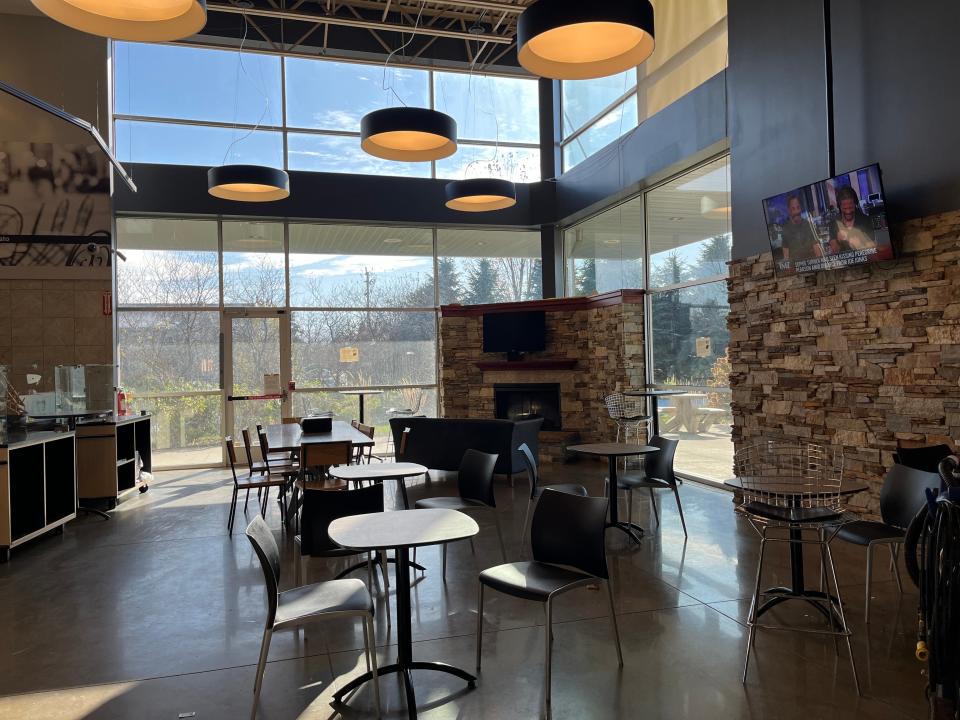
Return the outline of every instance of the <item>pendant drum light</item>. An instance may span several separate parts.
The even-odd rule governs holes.
[[[517,28],[518,58],[522,66],[532,73],[547,78],[569,80],[598,78],[616,74],[643,63],[654,51],[654,10],[648,0],[539,0],[521,14]]]
[[[288,173],[282,170],[265,166],[249,165],[224,165],[208,169],[208,191],[210,195],[221,199],[245,202],[266,202],[284,199],[290,195]]]
[[[477,178],[450,182],[445,186],[446,207],[455,210],[466,212],[484,212],[504,209],[517,205],[515,183],[506,180],[490,178]]]
[[[196,34],[205,26],[207,18],[206,0],[30,0],[35,7],[50,18],[64,25],[90,34],[128,41],[159,42],[179,40]]]
[[[367,153],[384,159],[408,162],[425,162],[442,159],[453,155],[457,149],[457,124],[453,118],[439,111],[414,107],[394,107],[371,112],[361,119],[361,147]]]

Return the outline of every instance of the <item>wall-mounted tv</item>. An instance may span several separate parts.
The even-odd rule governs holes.
[[[483,352],[504,352],[514,355],[525,352],[541,351],[545,349],[546,332],[545,311],[526,311],[522,312],[487,313],[483,314]]]
[[[767,198],[763,202],[769,237],[776,269],[779,274],[791,274],[841,268],[891,259],[894,255],[888,227],[880,168],[874,164]]]

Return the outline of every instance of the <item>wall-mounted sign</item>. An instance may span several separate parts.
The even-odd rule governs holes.
[[[712,350],[711,337],[696,337],[696,357],[705,358],[712,356]]]
[[[343,347],[339,349],[339,356],[340,362],[359,362],[359,348],[355,347]]]
[[[264,395],[277,395],[281,394],[280,375],[278,374],[264,374]]]

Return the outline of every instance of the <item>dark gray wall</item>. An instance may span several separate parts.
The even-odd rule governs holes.
[[[952,0],[929,0],[908,5],[900,0],[833,0],[831,13],[834,62],[836,165],[838,173],[877,161],[882,166],[890,219],[894,222],[960,208],[960,139],[956,119],[960,114],[960,96],[953,88],[953,78],[960,63],[956,42],[960,29],[960,4]],[[729,92],[734,258],[743,258],[769,249],[761,206],[763,198],[828,176],[822,0],[794,0],[788,3],[765,0],[729,0]]]
[[[448,181],[360,175],[302,172],[290,172],[291,196],[285,200],[268,203],[247,203],[224,201],[210,196],[207,191],[207,167],[140,164],[127,166],[138,187],[138,193],[132,193],[121,183],[116,183],[115,209],[121,213],[174,214],[271,217],[298,219],[320,219],[332,221],[443,225],[473,225],[529,227],[551,222],[554,216],[553,189],[548,183],[517,184],[518,203],[515,207],[495,213],[467,213],[452,211],[444,206],[444,187]]]
[[[725,148],[727,134],[726,126],[725,72],[719,74],[651,117],[635,129],[562,175],[557,182],[557,218],[567,219],[590,213],[617,198],[632,194],[652,179],[683,164],[688,166]]]

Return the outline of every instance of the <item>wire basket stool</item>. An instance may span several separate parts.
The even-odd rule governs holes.
[[[829,544],[846,518],[841,502],[844,461],[843,447],[789,440],[762,440],[753,442],[737,450],[734,459],[734,472],[742,485],[743,501],[737,509],[744,513],[761,538],[756,580],[747,622],[749,633],[742,679],[745,683],[758,628],[786,630],[833,635],[834,641],[843,636],[847,646],[857,694],[861,693],[850,637],[851,632],[846,620],[835,566]],[[759,623],[760,616],[782,602],[799,599],[806,601],[823,614],[829,626],[825,629],[789,627]],[[767,542],[787,543],[790,548],[792,587],[778,587],[761,590],[764,555]],[[803,545],[819,545],[820,559],[820,590],[806,590],[803,578]]]

